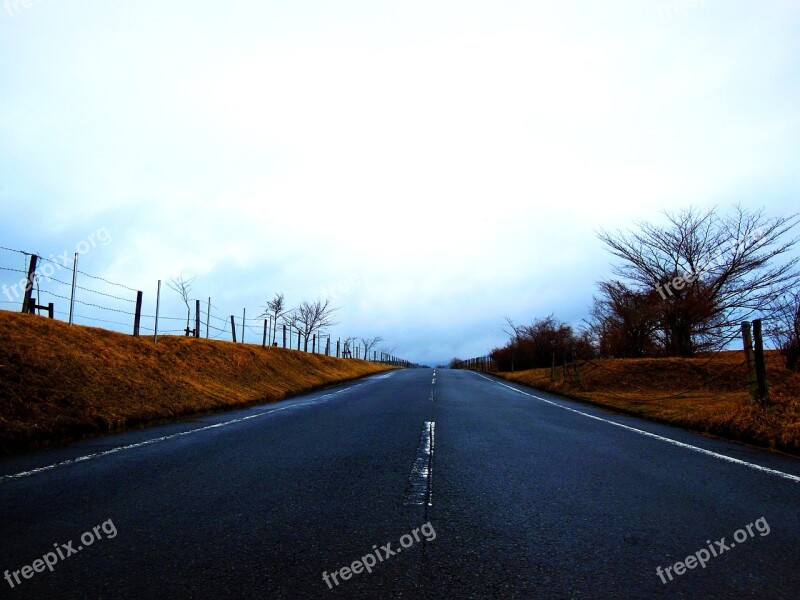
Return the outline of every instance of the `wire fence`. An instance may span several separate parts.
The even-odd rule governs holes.
[[[185,315],[164,314],[157,308],[152,315],[141,311],[143,292],[127,285],[75,268],[75,262],[71,265],[18,249],[0,246],[0,310],[28,312],[60,319],[76,324],[94,326],[135,335],[152,335],[154,340],[161,336],[184,336],[284,348],[344,358],[353,358],[404,366],[413,366],[410,362],[386,352],[363,346],[354,336],[334,337],[333,333],[324,329],[307,332],[279,319],[276,324],[274,315],[259,314],[248,318],[246,309],[239,315],[228,313],[211,302],[211,298],[190,298]],[[33,262],[34,270],[29,272]]]

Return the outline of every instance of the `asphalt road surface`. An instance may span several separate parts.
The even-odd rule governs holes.
[[[416,369],[376,376],[295,399],[99,439],[0,461],[0,598],[643,598],[800,598],[800,460],[595,409],[468,371]]]

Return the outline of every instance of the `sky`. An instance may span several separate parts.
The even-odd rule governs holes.
[[[664,211],[741,204],[777,217],[797,212],[800,147],[800,5],[796,1],[674,0],[584,2],[366,1],[193,1],[4,0],[0,12],[0,246],[55,257],[80,250],[80,270],[128,286],[130,290],[79,275],[78,285],[123,297],[123,301],[82,291],[84,301],[128,311],[133,290],[144,290],[144,313],[154,314],[157,280],[196,276],[192,297],[212,300],[214,315],[257,317],[268,298],[281,291],[290,306],[328,296],[338,309],[331,336],[381,336],[397,356],[429,365],[480,355],[505,342],[504,316],[525,323],[550,314],[577,327],[587,315],[598,281],[610,276],[614,259],[597,238],[598,229],[629,229],[640,221],[661,222]],[[77,322],[99,325],[88,317],[116,321],[107,327],[129,331],[127,315],[80,304]],[[183,313],[178,295],[165,289],[160,314],[179,318]],[[0,250],[0,267],[25,269],[24,255]],[[14,295],[0,295],[0,308],[18,309]],[[12,285],[20,273],[0,270],[0,283]],[[69,292],[59,282],[44,282],[55,293]],[[55,297],[57,312],[67,311],[65,300]],[[256,322],[246,341],[258,341]]]

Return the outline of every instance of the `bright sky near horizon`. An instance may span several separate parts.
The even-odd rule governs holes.
[[[383,336],[399,356],[431,364],[483,354],[504,342],[503,316],[524,322],[552,313],[575,326],[586,316],[598,280],[609,276],[612,257],[594,235],[599,228],[630,228],[639,220],[659,220],[663,210],[740,204],[781,217],[797,212],[800,147],[800,4],[793,1],[698,0],[518,2],[413,1],[386,3],[372,1],[102,2],[95,0],[3,0],[0,25],[0,245],[46,255],[63,253],[104,227],[112,239],[81,256],[82,269],[145,291],[145,312],[154,311],[156,282],[182,273],[194,277],[197,298],[211,297],[221,315],[256,315],[266,299],[281,290],[290,305],[328,295],[339,308],[335,335]],[[0,266],[22,268],[21,256],[0,252]],[[165,294],[166,313],[181,315],[177,295]],[[0,273],[0,284],[17,280],[16,273]]]

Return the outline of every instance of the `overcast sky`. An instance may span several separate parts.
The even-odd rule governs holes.
[[[796,0],[754,2],[711,0],[491,2],[452,1],[193,1],[5,0],[0,19],[0,245],[49,255],[70,252],[100,230],[105,241],[81,255],[81,270],[145,291],[145,312],[154,312],[156,282],[181,274],[196,276],[194,297],[212,297],[215,313],[256,316],[267,298],[281,290],[290,304],[329,295],[340,309],[333,335],[382,335],[398,355],[429,364],[482,354],[506,341],[501,326],[505,315],[525,323],[550,313],[577,326],[586,315],[597,281],[609,275],[612,258],[594,235],[598,228],[629,228],[638,220],[658,220],[663,210],[741,203],[779,217],[797,211],[800,179],[800,7]],[[0,267],[24,268],[23,256],[0,250]],[[81,306],[80,314],[127,322],[126,316]],[[181,315],[176,294],[165,295],[165,314]],[[0,270],[0,281],[11,284],[20,274]]]

